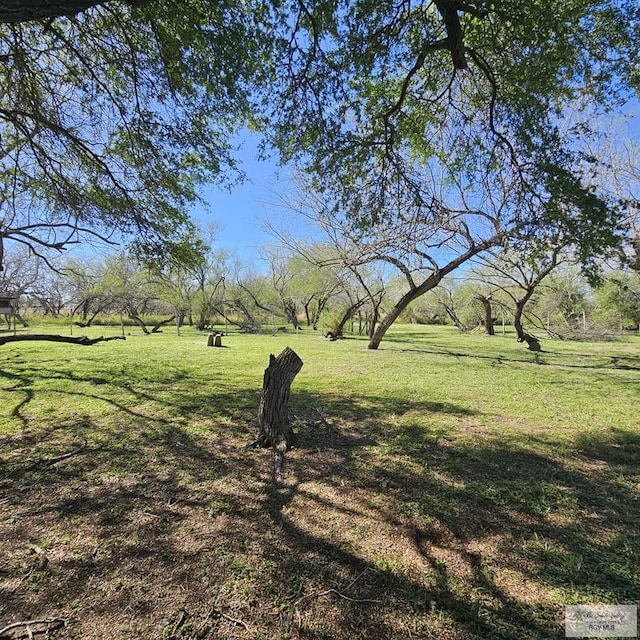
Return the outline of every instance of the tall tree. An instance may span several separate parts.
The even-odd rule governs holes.
[[[268,276],[271,288],[277,297],[280,312],[295,329],[299,329],[299,315],[301,311],[298,293],[296,286],[296,270],[291,255],[285,248],[273,245],[264,248],[264,257],[267,267]]]
[[[599,315],[608,320],[613,326],[617,326],[621,332],[626,328],[637,328],[640,332],[640,274],[627,271],[619,271],[608,274],[596,292]]]
[[[145,334],[150,333],[143,316],[150,313],[161,311],[163,306],[160,302],[150,273],[132,256],[125,253],[121,253],[112,256],[105,261],[105,270],[101,277],[102,286],[112,301],[113,309],[118,312],[124,313],[140,327]]]
[[[439,197],[427,206],[421,202],[416,203],[410,194],[399,188],[387,207],[402,213],[360,227],[354,226],[351,215],[327,200],[326,193],[314,193],[309,189],[293,206],[322,230],[339,260],[358,277],[359,269],[364,265],[377,264],[397,273],[404,283],[394,300],[386,300],[389,307],[382,316],[378,317],[381,299],[373,306],[376,313],[371,325],[369,349],[377,349],[388,330],[412,302],[433,289],[448,275],[475,256],[503,242],[506,236],[503,227],[502,210],[512,210],[508,200],[512,194],[507,188],[500,194],[494,194],[483,203],[486,208],[473,210],[463,203],[460,209],[444,205],[445,199],[452,201],[461,193],[447,185],[434,183],[430,186],[433,192],[439,192]]]
[[[426,179],[435,169],[445,177],[477,185],[482,179],[476,171],[507,164],[516,180],[507,180],[526,206],[513,207],[511,224],[525,234],[571,232],[582,260],[590,267],[594,249],[620,245],[619,213],[605,193],[594,191],[584,179],[583,137],[589,133],[587,114],[573,128],[562,128],[563,111],[583,100],[601,111],[614,108],[637,91],[640,79],[636,62],[636,45],[640,31],[640,7],[629,0],[591,0],[515,2],[439,0],[433,1],[373,3],[368,0],[319,0],[285,5],[295,18],[282,19],[284,37],[280,100],[266,103],[265,109],[274,123],[273,141],[286,157],[296,160],[315,178],[315,188],[331,194],[333,202],[361,227],[404,216],[404,208],[395,208],[397,190],[404,192],[405,200],[427,212],[442,204]]]
[[[570,335],[580,325],[584,331],[584,320],[591,311],[593,304],[592,290],[586,280],[579,272],[576,265],[563,264],[545,279],[545,287],[541,293],[537,308],[538,315],[544,319],[547,330],[562,335]]]
[[[28,325],[17,311],[21,303],[23,303],[33,287],[38,283],[42,269],[41,261],[32,257],[25,248],[13,248],[8,251],[5,260],[6,267],[0,274],[0,294],[12,297],[15,317],[20,320],[24,327]],[[10,325],[10,318],[5,316],[6,323]]]
[[[72,315],[80,315],[76,323],[82,326],[90,326],[99,314],[109,309],[113,302],[111,295],[104,287],[103,276],[107,268],[103,261],[97,260],[88,260],[84,257],[83,261],[75,259],[65,261],[62,267],[62,273],[60,277],[64,277],[70,290],[70,295],[72,306]]]

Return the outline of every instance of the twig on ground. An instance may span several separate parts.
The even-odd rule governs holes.
[[[52,458],[44,458],[40,460],[34,464],[43,464],[47,466],[50,466],[56,463],[69,458],[83,452],[87,450],[88,444],[87,440],[85,437],[83,444],[79,447],[67,453],[56,456]]]
[[[182,609],[180,615],[178,619],[174,625],[169,637],[169,638],[173,638],[176,633],[185,622],[187,617],[187,613],[185,609]]]
[[[28,572],[20,579],[18,583],[10,592],[12,593],[16,592],[23,582],[24,582],[30,578],[36,570],[43,570],[48,566],[49,560],[44,551],[39,547],[35,545],[30,545],[29,552],[37,556],[37,561],[33,563]],[[2,639],[2,634],[0,631],[0,640]],[[26,630],[29,630],[28,626]]]
[[[372,603],[379,603],[381,600],[373,599],[358,599],[349,597],[335,589],[331,588],[324,591],[308,594],[297,599],[293,604],[298,620],[298,628],[300,628],[302,622],[300,613],[298,609],[298,605],[305,601],[332,594],[334,594],[341,598],[350,602],[359,604]],[[353,586],[370,568],[366,568],[344,588],[346,590]]]
[[[305,600],[319,597],[331,594],[334,594],[345,600],[355,603],[378,603],[381,601],[377,599],[355,599],[347,596],[340,592],[332,588],[327,590],[320,592],[309,594],[300,598],[294,602],[294,606],[296,606],[301,602]]]
[[[243,621],[232,617],[224,613],[220,612],[221,617],[222,617],[234,623],[244,627],[247,631],[251,631],[248,625]]]
[[[9,477],[17,473],[30,471],[40,466],[50,466],[79,454],[91,451],[88,447],[87,439],[85,437],[83,444],[77,448],[69,452],[49,458],[41,458],[37,460],[32,459],[30,463],[21,468],[17,467],[0,476],[0,478],[4,478]]]
[[[25,627],[26,633],[28,638],[33,638],[34,634],[47,633],[67,626],[67,619],[57,618],[49,618],[46,619],[22,621],[9,624],[0,630],[0,638],[2,638],[10,631],[21,627]],[[36,625],[46,625],[46,628],[41,630],[32,630],[31,627]]]
[[[376,571],[368,567],[367,567],[350,582],[345,588],[345,590],[347,590],[355,584],[363,575],[369,571]]]

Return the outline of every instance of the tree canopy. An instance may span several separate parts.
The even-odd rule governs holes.
[[[122,235],[135,238],[139,251],[157,257],[182,248],[189,208],[203,183],[233,179],[232,133],[248,122],[266,132],[284,161],[295,161],[315,179],[314,189],[329,194],[326,205],[363,228],[419,216],[437,225],[457,211],[482,212],[493,184],[510,191],[500,216],[513,239],[571,240],[583,263],[622,241],[620,202],[593,182],[595,159],[585,151],[593,116],[618,107],[639,90],[640,9],[633,0],[514,1],[450,0],[372,2],[368,0],[247,0],[243,2],[140,0],[16,0],[0,2],[0,80],[6,89],[0,101],[0,243],[8,238],[42,254],[92,235],[111,242]],[[452,193],[430,186],[454,182]]]
[[[5,90],[0,98],[0,241],[9,240],[29,246],[37,255],[61,249],[75,242],[92,237],[107,241],[133,237],[140,252],[157,256],[181,247],[181,238],[188,223],[188,209],[198,196],[199,184],[233,180],[234,161],[229,137],[248,114],[247,99],[252,83],[259,77],[255,9],[246,3],[190,1],[176,5],[170,2],[0,2],[0,81]]]
[[[342,209],[363,226],[418,210],[426,217],[459,207],[429,187],[434,173],[474,190],[509,184],[511,228],[517,238],[571,236],[582,259],[587,264],[593,253],[621,242],[619,203],[594,187],[588,177],[594,160],[583,152],[593,116],[618,107],[639,89],[638,46],[640,31],[640,9],[635,2],[608,0],[508,2],[446,0],[376,3],[365,0],[350,2],[330,0],[299,4],[282,66],[280,101],[274,104],[269,118],[277,123],[274,139],[286,158],[302,164],[315,179],[315,188],[331,194],[334,210]],[[483,207],[470,195],[464,204],[471,210]]]

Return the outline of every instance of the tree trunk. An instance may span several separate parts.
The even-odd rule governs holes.
[[[151,331],[151,333],[156,333],[160,332],[160,328],[163,326],[167,325],[172,322],[173,322],[176,317],[175,314],[169,318],[161,321],[154,325]]]
[[[305,316],[306,326],[309,327],[311,326],[311,316],[309,308],[310,304],[311,301],[310,301],[303,304],[304,314]]]
[[[445,311],[454,324],[461,332],[467,332],[467,327],[462,323],[453,309],[445,305],[444,307]]]
[[[20,314],[16,309],[14,312],[14,316],[21,324],[24,328],[28,327],[29,326],[27,322]]]
[[[534,351],[541,351],[541,346],[539,341],[536,337],[529,334],[524,330],[522,323],[522,317],[525,305],[531,296],[532,295],[528,295],[517,301],[514,316],[514,327],[516,331],[518,342],[527,342],[529,350]]]
[[[379,306],[373,303],[372,309],[370,323],[368,331],[368,336],[370,339],[374,336],[376,328],[378,324],[379,316]]]
[[[521,342],[525,340],[525,332],[522,323],[522,317],[524,308],[524,304],[522,300],[518,300],[516,303],[514,315],[514,320],[513,324],[516,331],[517,339]]]
[[[317,303],[316,310],[312,320],[312,326],[313,330],[317,330],[319,321],[324,310],[328,302],[329,298],[327,297],[318,297]]]
[[[388,330],[411,302],[427,291],[432,289],[445,277],[438,272],[427,278],[423,284],[418,287],[413,287],[406,293],[399,300],[370,335],[370,339],[367,348],[374,350],[378,348],[383,338]]]
[[[491,336],[495,335],[495,331],[494,327],[492,311],[491,300],[491,296],[484,296],[479,294],[474,297],[481,302],[483,306],[485,315],[484,322],[486,334]]]
[[[368,344],[367,349],[377,349],[386,333],[396,320],[412,301],[425,294],[439,284],[445,276],[452,272],[471,258],[498,244],[503,238],[498,234],[481,243],[473,245],[442,268],[435,271],[430,275],[418,286],[413,285],[409,291],[405,293],[380,323],[371,337]]]
[[[281,470],[284,453],[291,447],[294,442],[295,436],[288,417],[288,404],[292,382],[303,366],[303,362],[291,348],[287,347],[276,357],[271,353],[269,365],[264,373],[263,384],[259,408],[260,431],[254,445],[264,447],[272,447],[274,450],[275,480],[281,479]]]
[[[100,311],[95,311],[87,321],[88,311],[83,311],[82,322],[78,321],[74,323],[77,326],[84,328],[90,327]]]
[[[356,312],[362,307],[366,300],[362,299],[351,305],[351,307],[346,310],[341,319],[336,326],[332,327],[332,333],[336,336],[342,336],[346,323],[354,317]]]
[[[150,333],[148,329],[147,328],[146,324],[138,314],[134,312],[129,312],[128,317],[134,321],[142,330],[145,334],[149,334]]]

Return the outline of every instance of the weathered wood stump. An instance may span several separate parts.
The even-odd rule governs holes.
[[[207,342],[207,346],[223,347],[222,346],[222,334],[220,333],[210,333],[208,336]]]
[[[264,373],[263,384],[259,407],[259,432],[258,437],[252,445],[256,447],[272,447],[274,451],[274,474],[277,481],[281,479],[282,465],[285,452],[294,444],[295,436],[288,415],[288,403],[290,395],[290,387],[295,377],[303,367],[303,362],[300,358],[291,348],[287,347],[276,357],[271,353],[269,365]]]

